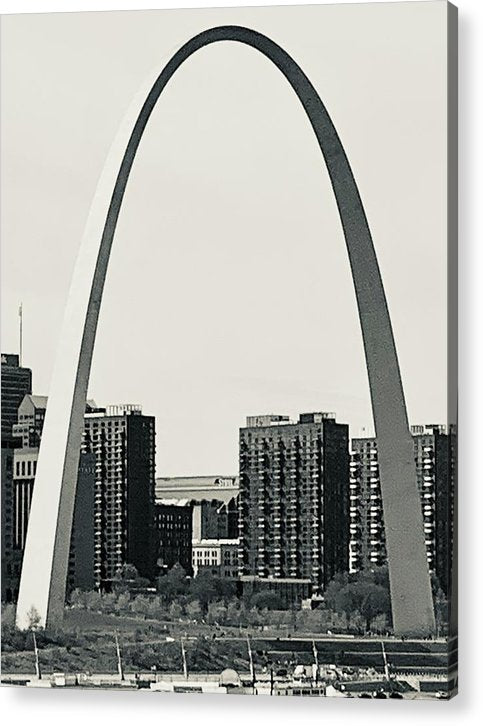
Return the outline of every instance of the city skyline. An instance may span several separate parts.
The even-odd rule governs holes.
[[[451,698],[458,690],[457,533],[457,317],[456,140],[457,10],[445,0],[403,1],[362,4],[62,13],[1,17],[1,141],[2,333],[2,684],[44,687],[87,687],[177,692],[390,698]]]
[[[238,431],[247,414],[334,410],[355,436],[372,434],[368,386],[350,273],[328,180],[313,157],[313,141],[289,92],[266,65],[247,50],[233,48],[220,66],[220,49],[210,49],[169,89],[163,110],[154,115],[133,172],[106,287],[89,393],[98,403],[137,402],[157,421],[157,473],[164,476],[236,471]],[[433,322],[446,311],[445,260],[440,251],[447,230],[439,209],[446,192],[440,167],[445,159],[443,41],[429,29],[435,15],[421,10],[421,26],[413,28],[405,5],[390,11],[398,16],[401,47],[411,32],[413,58],[388,53],[371,7],[359,16],[367,36],[362,62],[374,103],[364,105],[351,66],[358,48],[351,25],[339,36],[348,9],[324,6],[324,27],[313,25],[319,37],[311,54],[310,18],[317,19],[320,8],[297,8],[309,18],[300,39],[286,7],[275,22],[269,13],[265,24],[313,76],[343,137],[362,190],[387,291],[411,423],[446,422],[446,330]],[[23,302],[25,330],[23,363],[34,370],[34,393],[47,395],[68,282],[95,180],[130,95],[150,65],[159,65],[159,40],[165,33],[183,40],[197,21],[197,14],[109,14],[94,19],[88,15],[72,17],[51,17],[45,25],[49,49],[41,54],[39,72],[53,77],[48,104],[31,89],[36,128],[27,135],[17,115],[39,38],[33,30],[41,20],[8,18],[7,51],[15,57],[16,86],[4,67],[4,169],[10,184],[3,194],[3,350],[15,353],[18,346],[17,307]],[[58,137],[45,139],[46,148],[32,148],[55,112],[58,83],[70,100]],[[233,16],[264,31],[264,9],[244,9],[207,11],[207,23],[226,22]],[[129,31],[132,52],[126,60],[126,73],[113,73],[112,84],[106,78]],[[85,85],[81,94],[65,81],[64,72],[50,72],[59,53],[65,56],[66,72]],[[91,39],[92,58],[80,54],[78,20]],[[44,258],[54,255],[59,275],[47,277]],[[104,22],[117,29],[101,49]],[[24,215],[25,188],[36,187],[28,197],[32,215]],[[417,156],[423,153],[428,163],[414,175]],[[396,85],[389,109],[382,92]],[[174,143],[171,132],[176,126],[183,144]],[[232,144],[233,134],[252,142]],[[31,263],[19,265],[18,249]],[[390,162],[379,152],[390,145]],[[315,230],[324,227],[323,244]],[[54,215],[51,199],[60,199]],[[327,62],[336,53],[337,65]],[[244,73],[235,72],[242,60]]]
[[[283,411],[250,413],[245,414],[243,422],[233,431],[236,438],[237,458],[231,470],[218,468],[208,471],[179,471],[167,474],[166,472],[155,467],[155,477],[163,480],[170,479],[222,477],[229,477],[238,478],[238,448],[240,431],[248,425],[248,419],[279,417],[283,419],[279,425],[288,424],[296,424],[301,414],[325,414],[334,415],[337,419],[337,412],[313,409],[286,414],[287,406]],[[106,415],[112,415],[112,409],[119,408],[132,407],[140,410],[143,414],[154,418],[155,424],[155,438],[157,443],[158,433],[156,427],[157,417],[149,413],[149,406],[136,402],[118,401],[100,402],[91,398],[87,400],[91,405],[95,404],[106,411]],[[338,423],[347,424],[349,431],[349,451],[352,451],[352,441],[360,439],[374,439],[373,427],[362,427],[359,434],[354,433],[352,426],[343,420]],[[415,422],[409,421],[409,426],[413,434],[413,429],[423,428],[435,426],[435,427],[447,429],[447,423],[435,421]],[[48,396],[36,393],[34,385],[31,396],[39,398],[44,398],[48,400]],[[35,380],[35,370],[24,364],[23,367],[32,371],[32,379]],[[2,355],[19,355],[15,353],[2,352]]]

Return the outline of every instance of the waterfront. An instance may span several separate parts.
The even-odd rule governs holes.
[[[102,688],[172,692],[230,694],[397,698],[447,698],[457,690],[457,639],[407,640],[391,637],[384,638],[296,633],[280,636],[252,628],[242,632],[227,628],[216,636],[207,636],[202,624],[190,628],[196,635],[187,633],[186,624],[171,624],[170,635],[155,634],[152,624],[147,623],[147,629],[142,636],[139,628],[128,631],[125,620],[121,638],[115,633],[99,633],[98,650],[93,650],[94,641],[80,649],[68,644],[64,651],[78,654],[77,665],[90,653],[96,658],[89,663],[95,663],[106,648],[110,651],[112,667],[101,673],[87,668],[62,668],[67,663],[60,648],[40,649],[36,661],[33,652],[28,654],[33,667],[22,672],[11,667],[15,660],[13,654],[5,653],[3,657],[2,683],[32,687]],[[152,661],[151,667],[133,667],[133,663],[144,663]],[[144,654],[144,659],[134,656],[134,652]]]

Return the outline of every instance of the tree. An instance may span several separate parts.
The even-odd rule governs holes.
[[[188,581],[186,572],[182,566],[177,562],[166,574],[162,575],[157,579],[156,588],[158,593],[164,602],[168,604],[174,600],[186,594],[188,587]]]
[[[69,597],[69,604],[74,608],[85,608],[85,601],[84,592],[78,588],[75,588],[71,593]]]
[[[134,612],[138,614],[142,614],[143,616],[148,617],[151,610],[151,599],[139,593],[130,603],[130,609]]]
[[[389,571],[387,565],[384,565],[376,567],[369,571],[363,571],[362,575],[367,579],[374,582],[376,584],[381,586],[386,589],[388,593],[390,589],[389,580]]]
[[[227,608],[223,602],[218,601],[216,602],[210,602],[208,606],[207,618],[207,622],[211,624],[224,624],[226,620]]]
[[[370,590],[368,585],[357,583],[347,583],[334,594],[333,604],[333,608],[336,612],[345,614],[346,618],[346,626],[349,628],[351,617],[359,610],[363,600]]]
[[[139,576],[137,569],[133,564],[129,563],[125,563],[118,569],[116,575],[116,579],[118,579],[129,582],[132,581],[137,580]]]
[[[101,604],[102,598],[101,594],[97,591],[90,591],[85,593],[85,608],[88,610],[93,610],[97,611],[101,610]]]
[[[116,604],[118,599],[117,594],[113,592],[114,593],[106,593],[102,595],[101,600],[101,608],[102,612],[110,614],[114,612]],[[120,596],[125,596],[129,597],[128,594],[121,591]]]
[[[131,589],[138,589],[147,587],[149,584],[149,580],[140,576],[135,566],[130,563],[124,563],[117,571],[112,583],[114,590],[122,592]]]
[[[41,619],[40,615],[33,604],[27,613],[28,629],[32,631],[39,629]]]
[[[177,603],[176,602],[172,602],[170,607],[169,612],[170,617],[174,620],[179,620],[181,617],[183,613],[182,607]]]
[[[244,615],[244,608],[238,599],[233,598],[228,601],[227,606],[226,620],[227,624],[240,626]]]
[[[327,586],[324,593],[324,600],[327,606],[334,610],[337,610],[336,605],[336,599],[340,590],[344,588],[349,583],[349,574],[345,572],[343,573],[337,573]]]
[[[235,596],[235,587],[233,583],[226,579],[215,576],[207,569],[201,569],[195,578],[190,583],[189,593],[191,598],[197,599],[203,612],[206,613],[209,602],[223,601],[226,604]]]
[[[391,607],[389,593],[387,589],[380,585],[374,585],[367,593],[363,599],[359,609],[362,616],[364,617],[366,626],[366,631],[370,630],[372,620],[377,616],[382,614],[386,615],[390,613]]]
[[[131,599],[129,593],[125,592],[121,592],[117,597],[116,601],[114,604],[114,611],[118,614],[128,610]]]
[[[199,602],[196,600],[188,602],[185,608],[187,616],[192,619],[196,620],[201,617],[201,610]]]
[[[326,605],[336,612],[345,614],[346,620],[346,627],[353,625],[359,613],[364,619],[366,630],[369,630],[372,619],[379,615],[385,614],[389,623],[391,622],[391,612],[388,567],[384,566],[350,575],[348,573],[338,574],[329,584],[324,594],[324,598]]]
[[[260,592],[254,595],[251,599],[251,605],[256,608],[260,610],[264,609],[271,610],[283,610],[283,604],[281,599],[279,595],[274,592],[266,591],[264,592]]]
[[[190,585],[190,596],[195,599],[197,599],[203,612],[207,613],[208,604],[218,599],[217,579],[210,571],[201,569],[192,581]]]

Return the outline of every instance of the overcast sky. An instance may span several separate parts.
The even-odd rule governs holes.
[[[361,336],[347,255],[328,176],[312,130],[293,92],[275,66],[251,48],[222,42],[199,51],[184,64],[162,94],[144,135],[124,200],[109,269],[94,355],[89,394],[100,404],[133,402],[157,418],[157,475],[232,473],[237,472],[238,430],[249,414],[333,410],[354,436],[372,432],[372,418]],[[161,68],[184,41],[203,29],[225,23],[246,25],[270,36],[292,55],[316,86],[339,132],[355,174],[372,231],[393,322],[411,424],[446,422],[446,127],[445,2],[14,16],[2,18],[2,217],[2,351],[18,351],[18,305],[24,303],[24,364],[34,369],[34,392],[47,395],[69,282],[95,186],[111,142],[135,92],[155,66]]]

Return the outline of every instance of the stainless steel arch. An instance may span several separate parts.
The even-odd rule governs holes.
[[[124,194],[138,146],[152,111],[165,86],[182,63],[199,49],[218,41],[234,41],[253,47],[271,60],[291,85],[307,114],[324,157],[337,203],[351,265],[364,344],[378,448],[389,566],[394,629],[401,634],[425,634],[434,632],[434,614],[413,451],[394,339],[379,267],[362,203],[348,160],[331,119],[315,88],[291,56],[269,38],[253,30],[238,26],[223,26],[210,29],[195,36],[178,50],[157,77],[149,91],[136,98],[111,151],[93,201],[72,282],[46,416],[30,516],[17,609],[17,625],[22,628],[28,627],[32,608],[37,611],[42,625],[54,625],[63,615],[70,537],[85,403],[99,312],[112,243]]]

